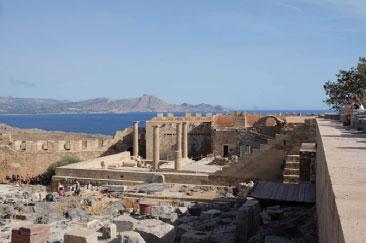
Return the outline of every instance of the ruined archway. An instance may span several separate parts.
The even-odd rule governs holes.
[[[271,115],[267,116],[265,116],[260,118],[253,124],[253,128],[258,132],[265,135],[273,137],[276,135],[274,134],[280,133],[282,128],[285,126],[286,122],[283,120],[275,116]]]

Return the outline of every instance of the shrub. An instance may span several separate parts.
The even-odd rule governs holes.
[[[51,175],[54,175],[55,173],[55,169],[58,167],[64,166],[66,165],[75,163],[80,162],[80,160],[79,158],[67,156],[49,165],[48,170],[47,168],[47,173]]]

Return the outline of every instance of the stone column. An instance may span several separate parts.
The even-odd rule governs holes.
[[[160,127],[158,126],[154,126],[153,131],[153,168],[154,170],[158,170],[159,169],[160,153],[160,138],[159,140],[160,132]]]
[[[176,150],[180,152],[181,156],[179,157],[182,157],[182,123],[177,123],[176,126],[176,143],[177,147]]]
[[[181,171],[181,166],[182,166],[181,164],[182,160],[182,152],[180,151],[175,151],[176,155],[175,160],[175,168],[174,166],[175,170],[179,171],[180,169]]]
[[[185,122],[183,124],[183,146],[182,155],[183,159],[187,159],[188,157],[188,124],[189,123]]]
[[[136,122],[133,122],[133,157],[136,158],[138,157],[139,153],[138,134],[138,121],[134,121]]]

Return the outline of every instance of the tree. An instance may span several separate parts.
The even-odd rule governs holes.
[[[349,70],[341,70],[336,74],[337,80],[335,81],[327,81],[323,86],[327,96],[326,100],[324,102],[331,106],[332,109],[339,110],[343,106],[348,104],[350,96],[358,96],[363,102],[366,97],[366,57],[360,57],[359,62],[356,67],[354,67]]]

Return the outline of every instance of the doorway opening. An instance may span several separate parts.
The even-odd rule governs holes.
[[[228,157],[229,155],[229,146],[228,145],[224,145],[223,148],[223,157]]]

